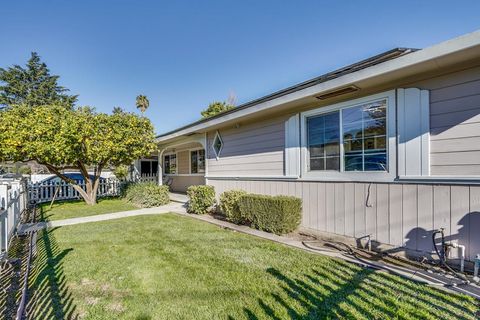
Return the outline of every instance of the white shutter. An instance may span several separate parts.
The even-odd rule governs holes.
[[[299,114],[296,114],[288,119],[285,123],[285,176],[294,176],[298,177],[300,174],[300,121]]]
[[[398,99],[398,171],[399,176],[428,176],[429,174],[429,118],[429,91],[415,88],[408,88],[406,89],[398,89],[397,93]]]

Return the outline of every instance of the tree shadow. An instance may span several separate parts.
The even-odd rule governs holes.
[[[463,319],[474,319],[474,315],[459,301],[445,293],[435,292],[429,297],[419,286],[406,280],[395,277],[367,268],[357,269],[343,262],[336,262],[327,268],[316,268],[291,277],[275,268],[270,268],[265,271],[272,276],[280,286],[281,291],[272,289],[270,296],[258,299],[258,308],[243,308],[244,316],[248,319],[335,319],[343,318],[352,319],[362,318],[369,319],[388,319],[398,317],[399,312],[406,318],[423,318],[425,314],[436,313],[440,318]],[[379,291],[383,296],[379,297]]]
[[[45,230],[39,232],[36,244],[35,258],[32,263],[32,272],[29,279],[28,302],[26,309],[26,314],[28,319],[76,319],[79,317],[76,311],[72,296],[68,289],[63,269],[63,260],[68,253],[73,250],[72,248],[61,250],[59,247],[55,238],[54,233],[57,228]]]

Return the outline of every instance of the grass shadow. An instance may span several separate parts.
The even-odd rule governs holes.
[[[400,278],[366,268],[357,270],[342,262],[337,262],[333,268],[323,269],[313,269],[306,273],[290,276],[275,268],[269,268],[265,271],[276,280],[281,290],[273,290],[268,297],[258,299],[258,309],[243,308],[244,316],[249,319],[391,319],[399,316],[407,318],[427,318],[433,314],[440,318],[457,319],[476,319],[475,311],[465,309],[459,299],[469,299],[436,290],[434,295],[429,295],[431,289]],[[386,293],[384,299],[378,297]]]
[[[36,251],[35,258],[32,264],[32,271],[29,281],[28,303],[26,309],[26,314],[28,319],[77,319],[76,308],[66,283],[66,279],[63,270],[63,260],[68,253],[73,250],[72,248],[62,250],[59,248],[54,235],[55,229],[44,230],[39,232],[36,244]]]

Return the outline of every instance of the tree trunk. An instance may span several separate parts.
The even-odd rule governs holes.
[[[95,205],[96,203],[96,191],[94,194],[92,189],[90,192],[85,191],[82,187],[76,184],[73,184],[73,188],[78,192],[88,205]]]
[[[71,179],[62,174],[60,169],[46,163],[40,163],[46,166],[49,170],[54,173],[60,178],[64,181],[72,185],[74,189],[78,192],[88,205],[95,205],[97,198],[97,192],[99,184],[100,177],[103,167],[103,163],[99,164],[95,172],[94,177],[92,181],[84,164],[80,162],[77,162],[78,167],[74,167],[75,169],[79,169],[84,179],[85,183],[85,191],[81,186],[77,184]]]

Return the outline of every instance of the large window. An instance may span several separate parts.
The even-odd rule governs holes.
[[[164,156],[164,173],[167,174],[176,174],[177,172],[177,163],[176,154],[169,154]]]
[[[190,166],[191,172],[192,174],[203,173],[205,172],[205,150],[201,149],[199,150],[194,150],[190,152]]]
[[[307,167],[308,171],[388,171],[387,154],[387,99],[380,99],[375,101],[342,108],[337,110],[306,117],[306,127]]]
[[[340,170],[340,148],[339,111],[312,117],[307,119],[308,137],[308,144],[310,157],[309,162],[309,170]]]

